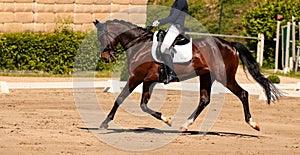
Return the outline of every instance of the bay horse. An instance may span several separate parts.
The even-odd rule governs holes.
[[[210,102],[211,90],[213,81],[218,81],[239,98],[243,105],[245,121],[253,128],[259,131],[259,124],[253,121],[250,113],[248,99],[248,92],[239,86],[236,80],[235,76],[239,62],[239,57],[242,63],[244,71],[246,66],[250,74],[260,85],[264,90],[269,105],[271,101],[277,100],[280,95],[279,90],[262,74],[258,65],[248,49],[242,44],[238,42],[229,42],[217,37],[205,37],[201,38],[193,39],[192,52],[192,59],[188,62],[183,64],[179,63],[174,63],[174,69],[178,77],[181,81],[194,77],[199,76],[200,86],[200,100],[197,107],[181,128],[182,131],[187,131],[189,126],[192,124],[201,112]],[[146,28],[143,28],[131,23],[121,20],[110,20],[102,23],[97,20],[94,23],[97,29],[97,37],[101,44],[101,60],[108,63],[114,61],[117,57],[116,45],[121,44],[126,52],[128,63],[129,78],[124,88],[116,99],[112,108],[106,119],[101,123],[100,128],[108,129],[108,123],[113,120],[116,112],[118,108],[122,103],[139,84],[143,83],[142,96],[140,106],[143,111],[171,126],[171,118],[164,117],[161,113],[148,108],[147,104],[151,96],[151,93],[156,83],[162,83],[160,69],[163,64],[155,61],[151,55],[151,48],[154,33]],[[220,56],[216,58],[214,54],[217,47]],[[211,41],[215,42],[215,47],[212,47]],[[223,68],[215,66],[223,66]]]

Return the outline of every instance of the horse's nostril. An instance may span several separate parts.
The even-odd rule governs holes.
[[[109,59],[104,57],[101,59],[101,60],[106,63],[109,62]]]

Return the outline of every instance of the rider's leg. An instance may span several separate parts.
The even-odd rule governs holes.
[[[176,38],[180,33],[179,29],[174,25],[171,25],[168,29],[168,30],[164,38],[161,48],[161,52],[164,53],[165,51],[166,50],[170,48]]]
[[[164,83],[167,84],[170,82],[172,82],[179,81],[179,80],[174,71],[174,68],[173,59],[170,52],[165,52],[162,56],[163,60],[165,64],[166,65],[168,66],[167,70],[167,74],[168,74],[166,79],[165,79]]]
[[[172,25],[171,25],[168,30],[166,36],[165,36],[161,46],[161,51],[163,54],[162,53],[163,60],[165,63],[169,68],[169,70],[167,72],[167,78],[165,82],[164,83],[166,84],[170,82],[178,81],[178,79],[174,71],[174,69],[173,60],[169,49],[178,35],[180,34],[180,32],[176,26]]]

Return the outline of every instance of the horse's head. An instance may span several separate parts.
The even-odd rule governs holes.
[[[97,34],[99,42],[100,40],[101,45],[101,49],[103,49],[101,53],[101,57],[102,61],[109,62],[111,62],[115,60],[120,53],[117,52],[117,46],[119,42],[125,50],[126,50],[133,46],[138,42],[141,42],[141,38],[145,39],[145,37],[150,32],[145,29],[131,23],[121,20],[111,20],[104,23],[102,23],[97,20],[94,23],[97,29]]]
[[[105,23],[102,23],[97,20],[94,23],[97,29],[97,34],[98,40],[99,40],[101,45],[101,49],[104,49],[100,52],[101,54],[101,60],[107,63],[114,61],[117,57],[117,51],[115,47],[116,47],[117,41],[115,40],[116,36],[110,32],[109,33]]]

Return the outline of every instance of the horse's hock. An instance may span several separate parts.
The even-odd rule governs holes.
[[[93,27],[92,21],[96,19],[105,20],[113,18],[122,19],[141,26],[145,26],[146,16],[146,8],[147,0],[0,0],[0,32],[22,32],[26,31],[35,32],[45,32],[54,31],[56,24],[62,24],[60,19],[67,19],[72,29],[76,31],[90,31]],[[131,10],[126,12],[121,12],[124,10]]]

